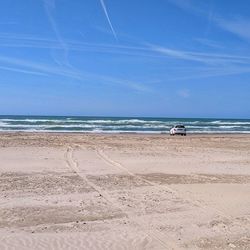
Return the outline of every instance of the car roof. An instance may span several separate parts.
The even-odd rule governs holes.
[[[183,125],[176,125],[173,127],[180,128],[185,128],[185,126]]]

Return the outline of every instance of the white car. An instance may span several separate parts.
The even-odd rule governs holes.
[[[177,125],[173,126],[170,130],[170,135],[179,135],[186,136],[186,130],[185,126],[181,125]]]

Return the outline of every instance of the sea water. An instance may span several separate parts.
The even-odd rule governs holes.
[[[250,119],[209,119],[187,118],[152,118],[136,117],[138,118],[130,117],[103,117],[57,116],[0,116],[0,131],[16,131],[39,132],[74,132],[97,133],[168,133],[170,129],[173,125],[180,124],[185,125],[188,133],[250,133]]]

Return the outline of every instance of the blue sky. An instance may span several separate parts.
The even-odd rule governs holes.
[[[10,0],[0,2],[0,114],[57,115],[149,116],[162,117],[207,117],[250,118],[250,5],[248,0],[148,0],[144,1],[132,0]]]

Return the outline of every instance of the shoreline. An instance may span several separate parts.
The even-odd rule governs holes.
[[[208,136],[245,136],[250,137],[250,131],[248,132],[236,132],[238,133],[231,132],[233,133],[227,132],[210,132],[212,133],[204,132],[198,133],[196,132],[192,133],[188,132],[186,136],[175,135],[177,136],[170,136],[169,132],[165,132],[159,133],[155,132],[138,132],[140,133],[134,132],[90,132],[68,131],[63,132],[61,131],[11,131],[0,131],[0,135],[9,135],[7,134],[13,135],[18,134],[16,135],[25,134],[23,135],[35,134],[42,135],[40,134],[47,135],[77,135],[92,135],[96,136],[101,135],[113,136],[118,135],[128,135],[149,136],[168,136],[172,138],[183,137],[183,138],[187,137]]]

